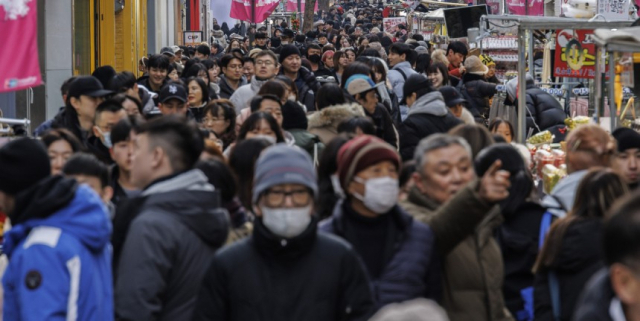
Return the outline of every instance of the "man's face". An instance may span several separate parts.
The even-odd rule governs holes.
[[[85,119],[93,119],[95,116],[95,112],[98,105],[104,101],[104,97],[93,97],[82,95],[78,98],[72,97],[70,101],[72,105],[78,114],[79,117]]]
[[[108,186],[103,187],[101,181],[98,177],[94,176],[82,175],[70,175],[70,177],[75,179],[79,184],[87,184],[93,191],[97,193],[105,204],[109,204],[112,194],[113,196],[113,190]]]
[[[175,60],[175,56],[173,55],[168,54],[164,54],[166,58],[167,57],[168,58],[170,63],[173,63]]]
[[[421,170],[414,173],[414,181],[421,193],[440,204],[447,202],[451,197],[470,182],[475,176],[472,160],[468,152],[461,146],[455,144],[445,147],[427,152],[424,158],[426,161]]]
[[[181,101],[177,99],[171,99],[167,101],[159,104],[159,108],[163,116],[164,115],[170,115],[175,114],[186,115],[187,110],[186,103]]]
[[[292,40],[293,39],[286,36],[282,35],[281,38],[281,44],[283,45],[291,43]]]
[[[242,61],[238,59],[232,59],[228,64],[227,66],[222,68],[222,70],[226,78],[234,81],[238,81],[242,77],[243,65]]]
[[[313,206],[313,198],[307,187],[301,184],[279,184],[271,187],[261,196],[258,203],[259,205],[255,212],[257,216],[262,216],[262,212],[260,207],[275,208],[295,208],[306,207],[310,205]],[[310,211],[309,215],[313,215],[313,211]]]
[[[250,80],[255,73],[255,67],[253,62],[249,61],[248,61],[244,63],[243,68],[243,73],[247,80]]]
[[[201,59],[199,60],[204,60],[208,58],[209,57],[205,55],[197,51],[196,50],[195,57]]]
[[[262,47],[264,47],[266,43],[267,38],[259,38],[254,41],[256,41],[256,45]]]
[[[278,66],[275,60],[270,56],[264,55],[266,56],[260,56],[256,58],[255,65],[255,73],[258,78],[263,79],[268,79],[273,78],[277,74],[278,70]]]
[[[149,81],[150,81],[152,85],[159,87],[163,84],[164,81],[167,76],[167,69],[163,69],[154,67],[150,67],[149,70]]]
[[[100,139],[106,147],[104,136],[106,133],[110,133],[112,128],[122,119],[127,116],[126,110],[122,109],[117,112],[113,112],[107,111],[103,112],[97,117],[93,132],[96,137],[100,138]]]
[[[359,181],[353,180],[348,184],[346,192],[351,195],[365,195],[365,182],[370,179],[386,177],[389,177],[393,179],[398,179],[398,169],[394,163],[390,161],[383,161],[370,166],[359,172],[354,175],[361,179],[360,183]]]
[[[636,184],[640,182],[640,149],[636,148],[631,148],[621,152],[617,153],[613,159],[614,168],[620,173],[628,184]]]
[[[460,53],[454,53],[454,51],[453,50],[449,50],[447,54],[447,58],[452,66],[456,67],[456,68],[460,67],[460,65],[464,60],[464,56]]]
[[[399,54],[394,52],[390,52],[388,56],[389,64],[392,67],[399,63],[406,61],[406,56],[405,54],[399,55]]]
[[[282,63],[282,65],[285,70],[286,71],[290,73],[297,73],[299,70],[301,66],[301,59],[299,55],[295,54],[287,57]]]
[[[322,53],[322,50],[320,49],[310,48],[309,50],[308,48],[307,54],[308,56],[315,55],[320,55],[321,57]]]
[[[154,167],[151,163],[155,163],[154,156],[155,151],[151,148],[150,141],[148,134],[143,133],[136,136],[133,141],[133,149],[131,161],[131,175],[132,185],[139,189],[143,189],[152,182]]]
[[[365,109],[366,110],[370,112],[375,110],[375,108],[378,102],[378,99],[375,90],[372,90],[360,95],[361,98],[358,99],[358,101]]]
[[[325,24],[324,26],[324,30],[328,32],[332,31],[333,27],[333,26],[329,24]]]
[[[283,118],[281,105],[274,101],[270,99],[264,99],[261,103],[259,111],[265,112],[271,114],[276,120],[279,126],[282,126]]]
[[[109,152],[111,157],[121,170],[128,172],[131,171],[132,149],[132,143],[131,140],[121,141],[113,145]]]
[[[328,41],[327,38],[328,37],[321,37],[318,39],[319,43],[323,46],[326,45]]]

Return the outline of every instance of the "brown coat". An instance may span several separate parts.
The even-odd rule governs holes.
[[[358,104],[354,103],[352,104],[345,104],[327,107],[326,107],[319,111],[312,114],[308,117],[308,131],[312,134],[316,135],[325,146],[338,135],[337,129],[339,124],[345,120],[355,116],[365,116],[364,109]]]
[[[436,246],[444,258],[443,269],[443,306],[447,312],[451,321],[509,321],[513,320],[505,305],[502,293],[504,274],[501,253],[498,245],[493,236],[493,231],[502,221],[498,206],[489,204],[480,199],[476,191],[479,185],[477,180],[459,192],[447,203],[440,205],[422,194],[416,187],[412,188],[407,200],[401,203],[402,207],[418,220],[429,225],[436,236]]]

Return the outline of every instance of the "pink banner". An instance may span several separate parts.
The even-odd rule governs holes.
[[[297,4],[297,0],[288,0],[286,6],[286,11],[291,12],[298,12]],[[301,0],[301,12],[304,12],[305,4],[305,0]],[[315,5],[314,11],[317,11],[318,9],[318,1],[316,0]]]
[[[507,0],[506,3],[509,13],[517,15],[540,16],[544,16],[544,0]],[[524,6],[528,4],[528,8]]]
[[[0,42],[2,46],[0,49],[0,92],[7,92],[20,90],[41,85],[42,81],[40,71],[38,58],[37,35],[37,14],[36,1],[0,1]]]
[[[279,4],[279,0],[233,0],[232,2],[230,16],[232,18],[255,23],[260,23],[266,20],[271,14]],[[252,5],[255,4],[255,21],[253,21],[252,16]]]

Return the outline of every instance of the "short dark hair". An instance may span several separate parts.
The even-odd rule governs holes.
[[[76,175],[82,175],[99,178],[101,186],[103,188],[109,185],[109,170],[107,166],[99,160],[95,155],[86,153],[77,153],[68,159],[62,170],[63,174],[67,176]]]
[[[252,113],[259,111],[261,105],[264,100],[271,100],[277,102],[282,108],[282,104],[280,98],[275,95],[269,94],[265,94],[267,95],[258,95],[253,98],[250,103],[250,108]]]
[[[56,129],[51,129],[45,132],[41,137],[41,141],[45,144],[46,148],[50,147],[53,143],[57,141],[62,140],[66,141],[71,146],[73,153],[79,152],[84,150],[84,147],[78,138],[72,133],[68,130],[63,128],[58,128]]]
[[[233,60],[236,59],[242,62],[242,59],[236,56],[230,54],[226,54],[220,59],[219,63],[219,67],[222,68],[226,68],[229,63]]]
[[[602,238],[603,242],[605,263],[609,266],[615,263],[621,263],[630,267],[635,270],[640,269],[640,194],[636,191],[618,201],[610,211],[603,228],[603,234]]]
[[[250,63],[255,64],[255,63],[254,59],[248,56],[247,56],[242,59],[243,65],[247,63]]]
[[[133,73],[127,71],[119,73],[111,80],[109,89],[119,93],[125,92],[130,89],[134,88],[136,82],[136,78]]]
[[[310,49],[322,50],[322,48],[318,45],[314,44],[311,44],[307,45],[307,46],[305,50],[305,54],[307,55],[308,58],[309,52]]]
[[[145,123],[145,121],[143,117],[139,115],[132,115],[120,120],[111,130],[111,137],[112,145],[125,141],[129,141],[130,137],[131,131],[138,132],[141,125]]]
[[[400,55],[405,55],[405,60],[411,62],[413,58],[414,59],[415,59],[413,53],[414,52],[411,47],[411,46],[405,43],[396,42],[391,45],[389,49],[389,53],[394,53]]]
[[[447,55],[451,49],[454,53],[459,53],[466,57],[468,55],[468,51],[467,46],[463,43],[458,41],[454,41],[449,43],[449,44],[447,48],[446,53]]]
[[[358,128],[365,134],[375,136],[376,134],[376,129],[375,125],[370,118],[361,116],[354,116],[343,121],[339,124],[337,129],[339,133],[344,133],[355,134]]]
[[[207,177],[210,184],[214,186],[216,190],[220,192],[221,199],[223,204],[233,201],[233,200],[236,195],[238,184],[234,175],[230,167],[223,161],[216,159],[208,159],[210,160],[200,161],[195,165],[196,168],[201,170]]]
[[[348,101],[345,97],[343,89],[338,85],[334,83],[329,83],[322,86],[318,91],[315,97],[316,109],[321,110],[327,107],[343,104],[347,103]]]
[[[209,46],[207,45],[199,45],[196,49],[197,52],[203,55],[208,56],[211,54],[211,51]]]
[[[152,55],[149,57],[148,68],[155,68],[168,70],[170,62],[169,58],[162,54],[154,54],[156,55]]]
[[[149,137],[149,142],[152,147],[161,147],[168,156],[174,173],[192,169],[195,164],[198,160],[204,148],[204,141],[199,131],[194,123],[188,122],[184,116],[174,115],[168,115],[155,118],[139,127],[138,134],[147,134]]]
[[[133,102],[136,106],[140,113],[141,114],[143,114],[143,107],[140,100],[136,97],[135,97],[121,93],[114,96],[111,99],[123,105],[126,100],[129,100]]]
[[[110,112],[115,113],[120,111],[124,109],[121,103],[113,99],[107,99],[98,105],[96,109],[94,117],[94,121],[97,122],[102,113],[106,112]]]
[[[60,89],[61,93],[61,95],[67,95],[71,84],[76,78],[74,75],[63,82]]]
[[[318,39],[323,37],[326,38],[327,38],[327,33],[323,32],[322,32],[320,33],[319,33],[317,37]]]

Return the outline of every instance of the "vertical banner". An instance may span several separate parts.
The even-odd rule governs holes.
[[[38,58],[37,33],[37,9],[35,0],[19,0],[15,1],[0,1],[0,43],[3,45],[0,49],[0,92],[5,92],[21,90],[40,85],[42,82]]]
[[[297,4],[297,0],[288,0],[286,3],[286,11],[291,12],[298,12]],[[305,0],[301,0],[301,12],[304,12],[305,8]],[[320,1],[316,1],[315,4],[314,12],[317,11],[318,11],[318,2]]]
[[[595,79],[595,74],[596,50],[593,38],[593,30],[577,30],[566,29],[557,31],[554,71],[553,73],[555,77],[563,77],[582,78]]]
[[[232,0],[230,15],[231,18],[247,21],[254,23],[260,23],[266,20],[271,14],[279,4],[279,0]],[[252,16],[252,7],[255,3],[255,21],[253,21]]]
[[[544,0],[506,0],[507,9],[509,13],[517,15],[540,16],[544,16]]]

